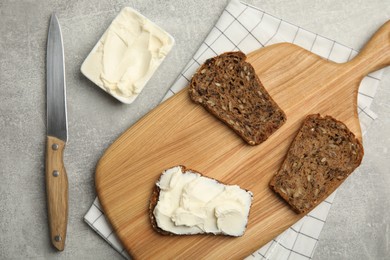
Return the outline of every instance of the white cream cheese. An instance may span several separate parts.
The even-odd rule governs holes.
[[[245,231],[251,204],[253,196],[251,192],[242,189],[236,185],[225,185],[220,183],[215,180],[190,171],[182,172],[182,168],[179,166],[167,170],[162,174],[159,180],[156,184],[160,189],[159,199],[153,213],[155,217],[158,227],[166,231],[176,234],[195,234],[206,233],[221,234],[233,236],[241,236]]]
[[[174,44],[173,38],[166,32],[155,24],[133,9],[126,6],[113,21],[86,59],[82,65],[81,70],[84,75],[101,88],[122,102],[130,104],[134,101],[158,67],[172,48]]]

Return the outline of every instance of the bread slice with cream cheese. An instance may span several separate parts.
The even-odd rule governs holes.
[[[224,235],[237,237],[243,235],[247,225],[248,217],[253,197],[252,192],[242,189],[236,185],[226,185],[214,179],[203,176],[201,173],[187,169],[183,166],[176,166],[164,171],[157,182],[150,199],[149,214],[152,226],[159,233],[165,235],[184,235],[205,234]]]

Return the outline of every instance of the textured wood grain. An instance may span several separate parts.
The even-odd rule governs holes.
[[[113,227],[127,250],[133,257],[141,259],[168,258],[243,258],[259,248],[293,224],[303,216],[293,212],[284,202],[269,189],[268,184],[273,175],[277,172],[292,140],[306,115],[312,113],[319,113],[332,116],[342,121],[361,139],[361,133],[357,111],[357,95],[359,83],[366,74],[390,64],[390,21],[378,31],[360,54],[349,63],[339,64],[327,61],[297,46],[286,43],[273,45],[248,54],[248,60],[254,67],[265,87],[287,115],[287,122],[265,142],[255,147],[247,145],[230,129],[205,111],[202,107],[191,102],[186,89],[171,98],[146,115],[114,142],[99,161],[96,171],[96,187],[100,201]],[[237,238],[214,236],[162,236],[153,231],[148,216],[148,202],[155,182],[163,170],[181,164],[199,171],[208,176],[230,184],[236,184],[255,193],[247,230],[243,237]]]
[[[50,233],[50,239],[53,245],[57,250],[62,251],[64,250],[66,237],[68,213],[68,180],[63,161],[63,154],[65,146],[65,142],[55,137],[49,136],[47,137],[46,158],[46,187],[47,197],[48,217]]]

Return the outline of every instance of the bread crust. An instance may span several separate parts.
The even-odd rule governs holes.
[[[228,126],[250,145],[256,145],[262,143],[272,134],[284,124],[286,120],[286,115],[269,94],[262,84],[255,71],[252,65],[246,61],[246,55],[241,52],[227,52],[213,58],[208,59],[197,71],[192,77],[189,88],[189,93],[190,97],[194,102],[202,105],[206,110]]]
[[[361,163],[364,153],[362,144],[348,128],[345,124],[330,116],[323,117],[319,114],[313,114],[306,117],[299,131],[291,144],[281,167],[278,172],[271,180],[269,184],[270,188],[288,203],[292,207],[295,212],[304,214],[308,212],[324,200],[341,185],[344,181]],[[319,134],[312,141],[312,145],[311,149],[318,149],[311,153],[309,150],[302,151],[308,143],[303,143],[304,135],[308,133],[307,131],[314,132],[308,134]],[[321,123],[330,124],[335,128],[327,128]],[[328,142],[329,147],[323,144],[323,139]],[[333,137],[333,132],[338,132]],[[339,142],[339,146],[335,145]],[[336,151],[340,151],[339,155]]]
[[[173,233],[166,231],[158,227],[156,219],[153,213],[156,206],[157,205],[160,192],[160,189],[156,184],[153,189],[152,194],[150,199],[149,208],[149,216],[151,223],[153,229],[159,233],[163,235],[174,235]]]

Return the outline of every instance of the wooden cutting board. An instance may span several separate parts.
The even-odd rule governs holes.
[[[360,54],[348,63],[340,64],[327,61],[295,45],[286,43],[272,45],[250,53],[247,60],[251,63],[266,89],[287,115],[287,122],[265,142],[255,147],[247,145],[230,129],[207,112],[201,106],[191,102],[186,88],[154,109],[119,137],[107,150],[97,165],[96,174],[96,186],[99,198],[107,217],[129,254],[138,259],[185,258],[207,259],[243,258],[258,249],[303,217],[295,213],[269,189],[268,183],[279,168],[291,142],[306,115],[313,113],[332,116],[342,121],[361,139],[361,133],[357,111],[357,96],[359,83],[366,74],[381,68],[390,65],[390,20],[378,30]],[[185,236],[162,236],[153,231],[148,216],[149,199],[154,185],[163,170],[180,164],[228,184],[236,184],[255,193],[246,233],[240,238],[207,235]]]

